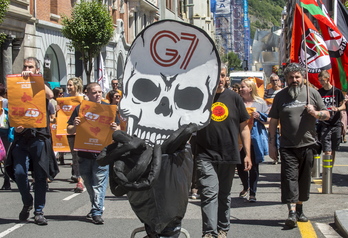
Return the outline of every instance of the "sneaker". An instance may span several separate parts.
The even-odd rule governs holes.
[[[256,197],[254,196],[250,196],[249,198],[249,202],[256,202]]]
[[[273,165],[277,165],[278,164],[278,160],[274,160],[272,163]]]
[[[71,178],[71,180],[75,183],[79,182],[78,181],[78,179],[76,175],[72,175]]]
[[[19,214],[19,220],[22,221],[27,221],[27,218],[28,220],[30,214],[30,210],[34,209],[33,208],[33,205],[28,205],[30,206],[24,205],[20,213]]]
[[[248,194],[248,191],[246,190],[242,190],[239,195],[239,198],[246,198]]]
[[[199,199],[200,197],[200,195],[196,193],[194,193],[189,197],[192,199]]]
[[[82,193],[84,189],[84,185],[80,182],[78,182],[75,189],[74,190],[75,193]]]
[[[219,230],[218,234],[218,238],[227,238],[227,232],[222,230]]]
[[[92,219],[95,225],[96,224],[104,224],[104,220],[102,219],[101,215],[95,215],[97,216],[93,216]]]
[[[45,217],[44,218],[43,214],[36,214],[34,218],[34,220],[35,224],[40,225],[47,225],[47,221]]]
[[[290,210],[289,213],[288,219],[285,221],[285,225],[290,228],[292,228],[296,227],[297,223],[297,215],[296,211],[294,211]]]
[[[92,213],[90,211],[86,216],[87,219],[92,219]]]

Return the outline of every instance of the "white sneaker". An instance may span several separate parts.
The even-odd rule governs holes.
[[[227,238],[227,232],[223,231],[224,230],[219,230],[218,237],[219,238]]]
[[[196,193],[192,193],[194,194],[191,194],[190,198],[193,199],[199,199],[200,197],[200,195]]]

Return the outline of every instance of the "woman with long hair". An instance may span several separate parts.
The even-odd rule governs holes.
[[[247,197],[249,190],[249,202],[256,202],[256,196],[257,184],[259,176],[259,163],[264,162],[264,155],[268,155],[268,142],[267,131],[264,124],[268,122],[267,114],[268,112],[268,107],[266,103],[258,94],[256,84],[253,78],[246,78],[241,81],[240,94],[243,99],[245,105],[247,109],[251,116],[249,126],[251,130],[251,151],[252,167],[250,171],[244,171],[244,164],[243,160],[242,163],[237,165],[238,173],[243,185],[243,189],[240,193],[240,197],[243,198]],[[242,161],[245,156],[244,154],[244,150],[240,150]]]
[[[116,120],[117,125],[119,125],[121,130],[126,131],[127,123],[127,119],[122,117],[121,116],[119,112],[118,106],[119,108],[119,103],[122,97],[122,91],[118,89],[116,90],[112,90],[108,93],[110,100],[110,104],[113,105],[117,105]]]
[[[74,190],[75,193],[79,193],[83,192],[84,187],[83,182],[83,180],[80,174],[79,167],[77,152],[73,150],[74,146],[75,135],[68,135],[68,140],[72,156],[72,174],[71,179],[75,182],[77,182],[76,187]],[[84,96],[83,91],[83,84],[81,78],[77,77],[73,77],[68,80],[67,85],[67,92],[69,97],[80,96]]]

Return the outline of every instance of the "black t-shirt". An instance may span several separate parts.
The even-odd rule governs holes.
[[[250,119],[241,97],[236,93],[234,91],[225,89],[222,93],[218,93],[216,94],[213,102],[211,120],[209,125],[197,132],[197,149],[198,157],[201,159],[219,163],[223,163],[240,164],[241,162],[240,158],[238,137],[240,129],[240,123]]]
[[[340,111],[332,111],[332,106],[339,107],[344,98],[342,91],[335,87],[330,88],[332,89],[326,90],[324,88],[320,88],[318,91],[320,94],[322,98],[325,105],[329,111],[330,113],[330,119],[325,121],[320,121],[319,123],[332,126],[340,126],[341,124],[341,115]],[[334,92],[333,94],[333,90],[334,88]]]

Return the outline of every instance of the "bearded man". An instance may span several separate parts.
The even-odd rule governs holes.
[[[282,203],[288,204],[289,214],[285,224],[287,227],[292,228],[296,227],[297,221],[302,222],[307,222],[308,218],[303,214],[303,202],[309,199],[311,179],[311,169],[313,162],[313,155],[318,149],[316,137],[316,127],[315,129],[316,120],[328,120],[330,115],[325,106],[319,93],[311,87],[307,90],[308,85],[304,85],[304,80],[306,73],[305,69],[297,63],[290,63],[284,71],[284,74],[288,87],[279,92],[275,97],[272,107],[268,116],[271,118],[269,126],[269,154],[272,159],[277,160],[276,135],[277,124],[280,122],[281,134],[280,142],[281,172],[281,197]],[[307,101],[309,92],[309,102]]]

